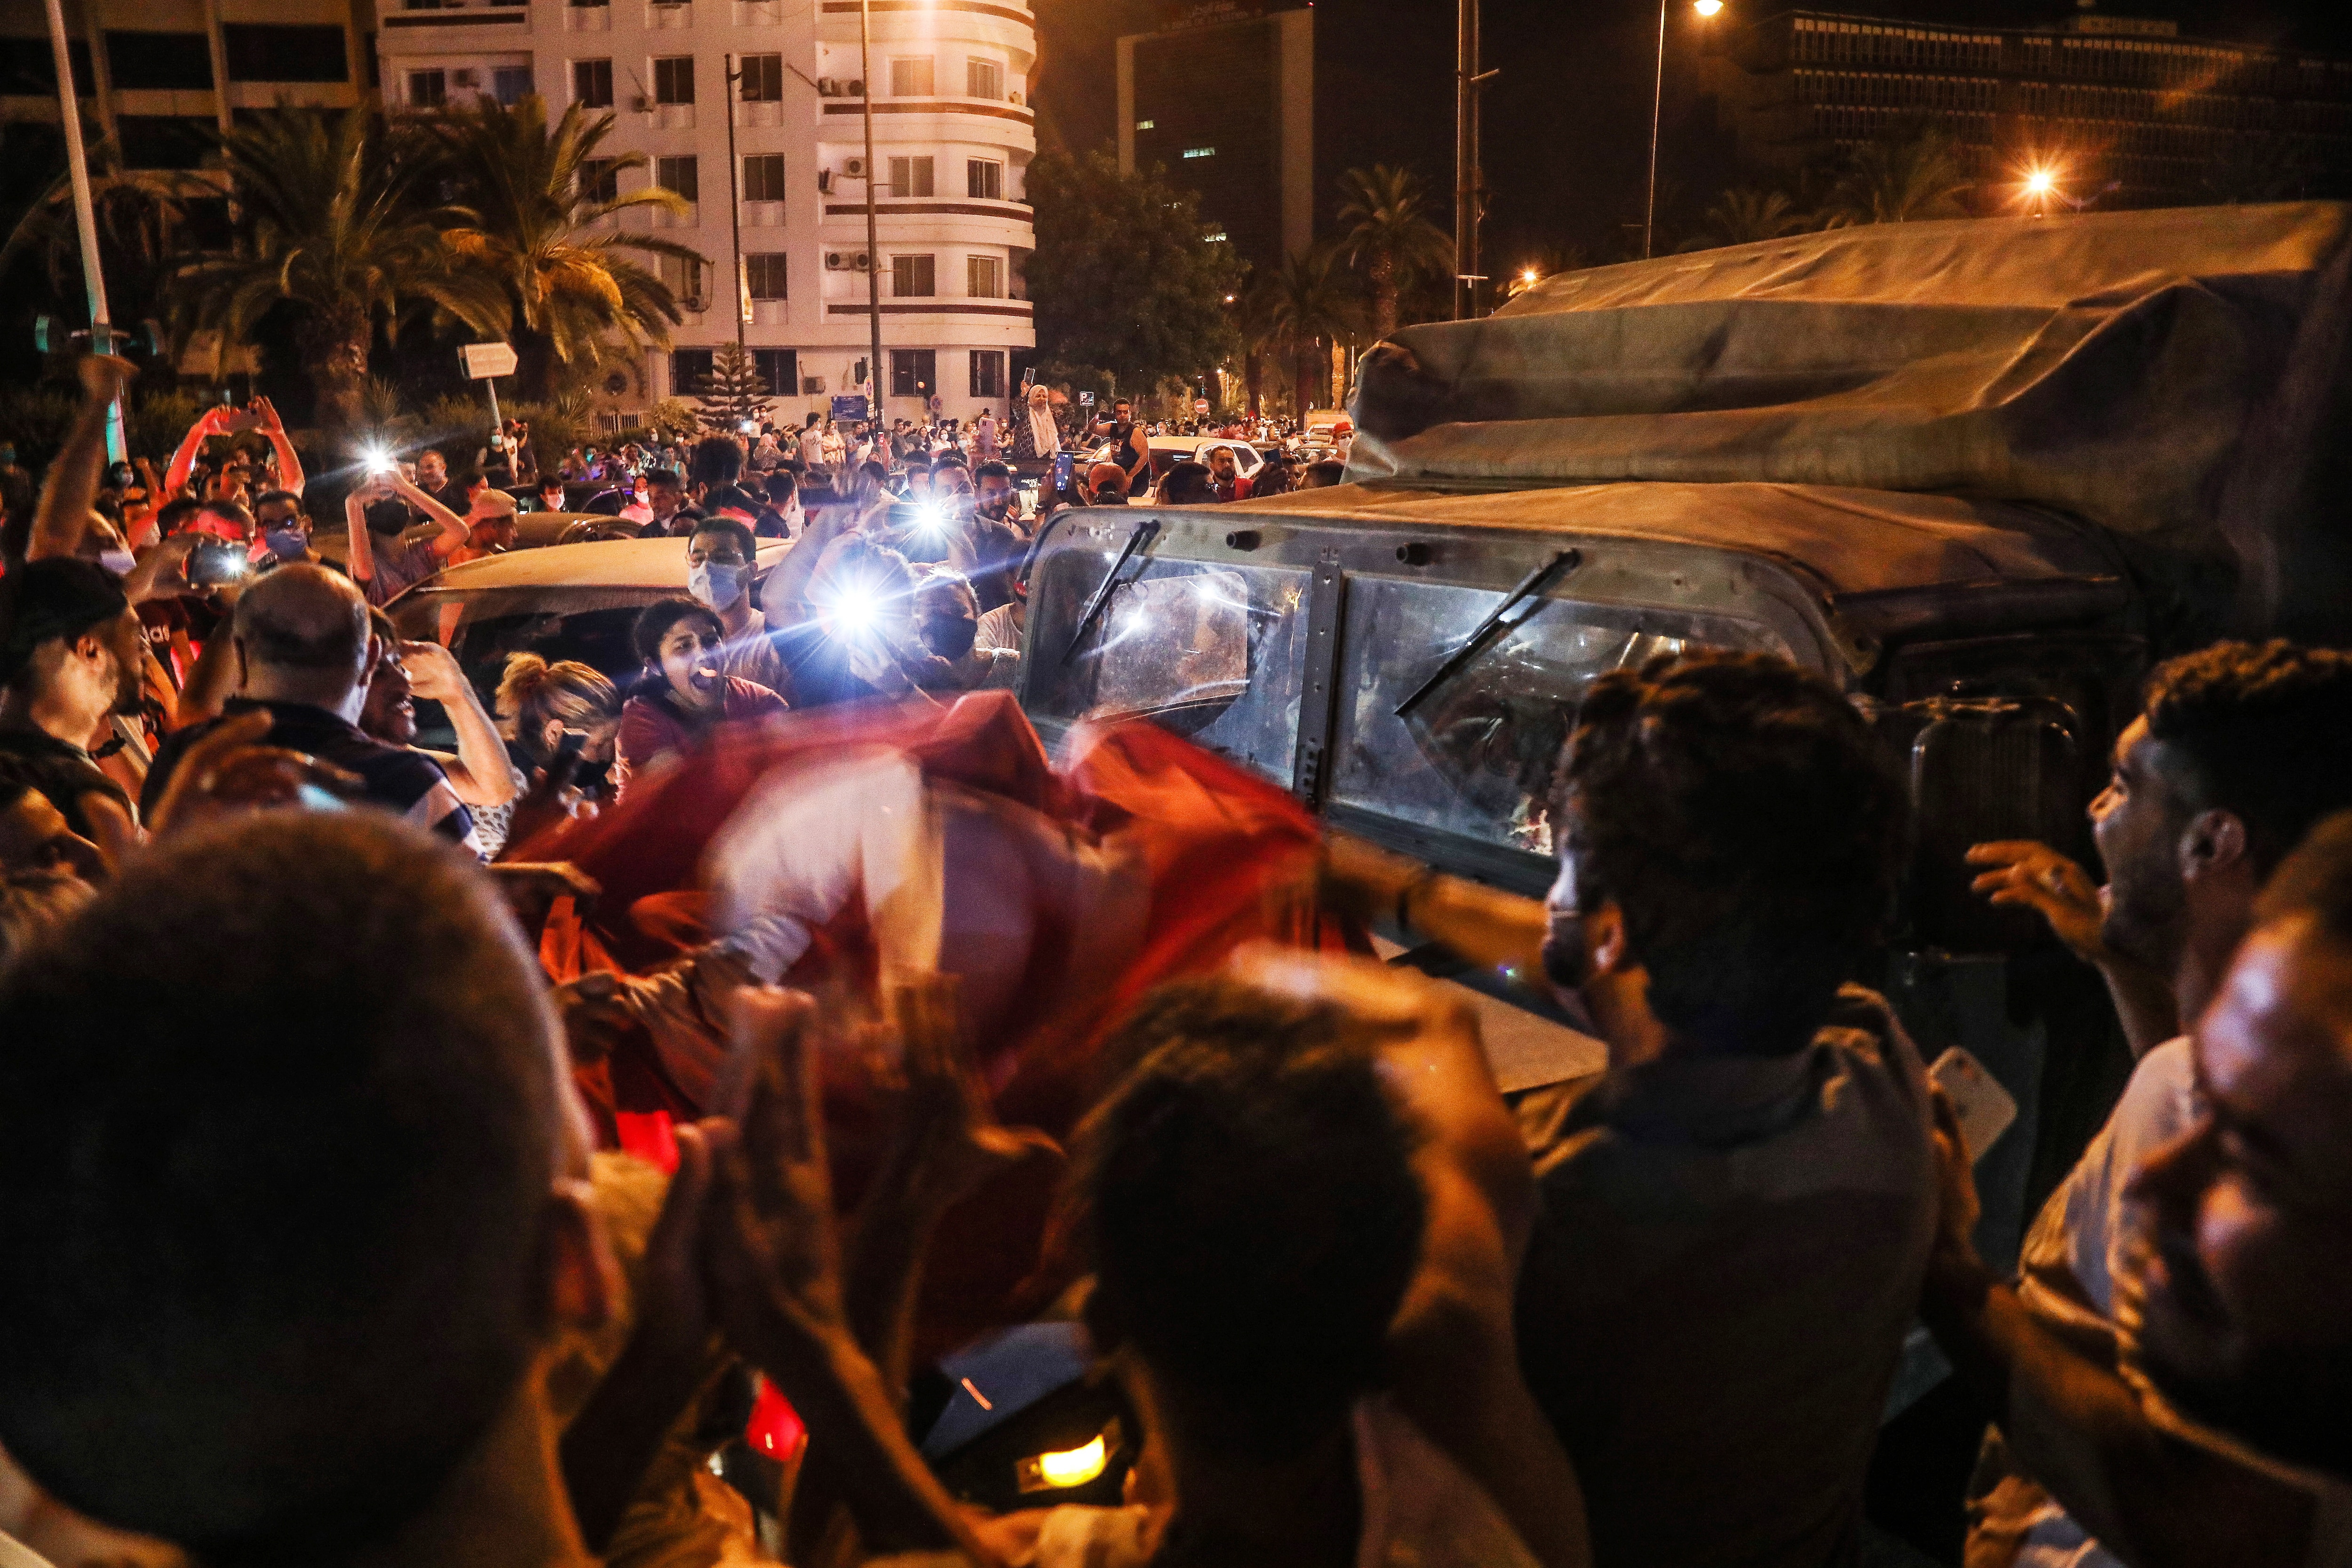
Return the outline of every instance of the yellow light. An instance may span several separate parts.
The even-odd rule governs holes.
[[[1719,13],[1723,7],[1723,0],[1696,0],[1695,9],[1701,17],[1711,18]]]
[[[1105,1432],[1080,1447],[1066,1451],[1045,1453],[1023,1461],[1018,1468],[1021,1490],[1066,1489],[1085,1485],[1099,1477],[1107,1468],[1110,1451]]]
[[[2027,190],[2033,195],[2046,195],[2054,187],[2055,174],[2047,169],[2037,169],[2030,173],[2026,184]]]
[[[1522,281],[1531,285],[1538,279],[1538,274],[1534,268],[1528,268],[1522,272]]]

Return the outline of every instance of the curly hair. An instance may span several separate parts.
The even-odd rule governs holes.
[[[1307,1440],[1381,1378],[1386,1332],[1418,1264],[1427,1203],[1412,1163],[1417,1137],[1376,1068],[1373,1029],[1333,1003],[1296,1001],[1227,979],[1176,982],[1148,996],[1107,1047],[1107,1061],[1137,1064],[1080,1130],[1075,1186],[1098,1286],[1087,1313],[1108,1339],[1131,1342],[1156,1372],[1242,1415],[1220,1438],[1256,1453],[1283,1453]]]
[[[1647,970],[1649,1008],[1673,1032],[1704,1050],[1772,1055],[1802,1047],[1864,952],[1884,932],[1899,878],[1906,807],[1905,792],[1862,718],[1831,683],[1780,658],[1751,654],[1666,655],[1598,679],[1585,697],[1564,760],[1559,816],[1585,910],[1612,899],[1622,911],[1630,953]]]
[[[2352,653],[2274,640],[2268,643],[2224,642],[2166,661],[2149,676],[2144,710],[2150,735],[2188,763],[2175,792],[2188,815],[2216,808],[2230,811],[2246,826],[2251,867],[2266,877],[2324,815],[2352,805]]]

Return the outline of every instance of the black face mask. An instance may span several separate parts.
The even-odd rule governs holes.
[[[922,634],[925,644],[935,655],[951,661],[960,660],[970,653],[976,640],[977,626],[974,620],[962,616],[925,616],[922,622]]]
[[[609,760],[593,763],[583,762],[572,773],[572,785],[584,793],[600,793],[604,789],[613,763]]]

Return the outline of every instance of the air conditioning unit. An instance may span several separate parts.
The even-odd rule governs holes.
[[[849,179],[862,179],[866,175],[867,168],[866,160],[861,157],[852,157],[845,161],[843,174]]]
[[[835,174],[831,170],[819,170],[817,177],[818,187],[821,193],[831,194],[834,188]]]
[[[866,83],[861,79],[850,79],[844,84],[845,94],[851,97],[861,98],[866,96]]]
[[[478,83],[478,73],[474,68],[460,68],[451,71],[449,79],[450,85],[461,89],[475,89]]]
[[[846,268],[849,264],[846,255],[839,251],[827,251],[824,256],[824,265],[827,270],[839,270]]]
[[[854,269],[862,272],[870,270],[873,265],[872,256],[869,252],[861,250],[855,253],[853,263]]]
[[[817,80],[816,88],[821,96],[833,97],[841,96],[841,84],[838,79],[824,78]]]
[[[634,99],[633,105],[635,111],[650,113],[657,107],[652,96],[640,94]]]
[[[803,377],[801,391],[804,395],[815,395],[824,394],[826,390],[825,378],[819,376]]]
[[[1019,107],[1024,103],[1024,94],[1017,89],[1009,94],[1008,100],[1013,106]]]

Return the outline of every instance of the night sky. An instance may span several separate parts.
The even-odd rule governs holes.
[[[1491,202],[1484,233],[1489,270],[1516,264],[1542,247],[1580,249],[1589,260],[1613,259],[1629,221],[1639,221],[1645,165],[1657,13],[1655,0],[1485,0],[1486,62],[1503,73],[1487,89],[1484,142]],[[1430,182],[1441,226],[1451,229],[1453,0],[1320,0],[1317,8],[1319,222],[1328,223],[1330,180],[1348,166],[1384,162],[1412,165]],[[1035,0],[1045,71],[1038,94],[1042,135],[1079,150],[1111,142],[1116,93],[1115,37],[1151,28],[1163,13],[1160,0]],[[2352,6],[2342,0],[2101,0],[2103,15],[2172,17],[2187,35],[2284,44],[2352,56]],[[1661,178],[1669,195],[1679,185],[1700,205],[1729,179],[1727,153],[1692,102],[1699,56],[1688,0],[1672,0],[1665,105],[1668,132]],[[2073,14],[2068,0],[1818,0],[1821,8],[1900,18],[2032,26]],[[1778,0],[1729,0],[1714,27],[1789,8]]]

